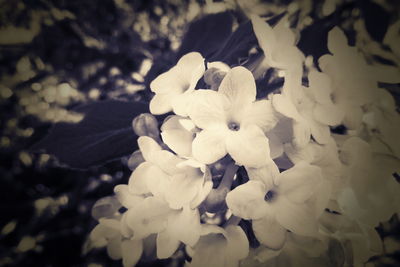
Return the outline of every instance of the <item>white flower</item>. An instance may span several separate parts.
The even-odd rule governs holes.
[[[126,212],[126,217],[125,222],[129,228],[133,233],[133,239],[143,239],[153,234],[157,234],[157,254],[158,258],[168,258],[176,251],[181,241],[182,243],[192,246],[196,244],[200,236],[200,216],[198,210],[186,206],[178,210],[171,209],[166,201],[154,196],[149,196],[143,200],[141,204],[128,209]]]
[[[98,247],[107,246],[107,252],[110,258],[117,260],[122,258],[124,267],[130,267],[136,265],[140,258],[142,254],[143,250],[143,244],[142,240],[138,239],[133,239],[129,236],[122,236],[122,221],[115,219],[109,219],[103,218],[99,220],[99,224],[94,228],[90,234],[90,239],[93,243],[94,247]]]
[[[247,219],[253,220],[253,229],[258,240],[265,245],[271,248],[277,249],[283,246],[286,234],[286,229],[301,235],[315,235],[317,231],[316,213],[315,208],[307,202],[314,194],[315,186],[322,180],[320,168],[310,165],[304,162],[300,162],[290,169],[281,173],[277,177],[272,177],[267,175],[259,175],[255,178],[229,192],[226,198],[227,205],[231,210],[234,215]]]
[[[366,142],[357,137],[352,137],[345,141],[341,149],[340,156],[344,166],[344,174],[348,182],[348,187],[344,188],[338,195],[338,202],[344,213],[352,219],[357,220],[373,227],[377,226],[379,222],[388,220],[394,213],[399,211],[399,195],[400,185],[393,176],[393,173],[400,171],[400,161],[396,158],[385,155],[372,153],[370,145]]]
[[[195,136],[196,130],[195,126],[191,120],[180,116],[168,116],[165,120],[161,127],[161,136],[164,143],[174,152],[178,155],[182,157],[189,158],[192,156],[192,143]]]
[[[193,157],[203,163],[210,164],[224,157],[228,152],[238,165],[253,166],[259,166],[263,165],[268,161],[269,155],[269,147],[268,140],[263,131],[267,131],[275,125],[277,120],[272,110],[271,103],[267,100],[256,101],[256,88],[254,79],[250,71],[242,67],[235,67],[227,73],[220,85],[218,92],[210,90],[198,90],[193,93],[193,102],[189,112],[189,116],[198,128],[203,129],[196,136],[193,142],[192,149]]]
[[[249,247],[248,241],[246,236],[242,229],[238,226],[230,225],[225,228],[218,227],[213,225],[203,225],[202,230],[202,235],[199,241],[194,248],[194,253],[192,257],[192,261],[187,265],[191,267],[201,267],[205,266],[216,267],[231,267],[239,265],[239,260],[243,259],[248,255]]]
[[[199,52],[192,52],[185,55],[179,60],[177,64],[168,71],[160,75],[150,83],[150,88],[155,94],[150,103],[150,111],[154,114],[163,114],[171,111],[174,109],[174,112],[181,113],[175,110],[180,108],[178,105],[181,99],[186,97],[186,95],[193,91],[199,79],[201,78],[205,70],[204,59]]]
[[[254,31],[260,46],[264,52],[265,58],[264,64],[268,66],[285,70],[292,69],[297,69],[301,68],[304,57],[303,53],[295,46],[295,35],[288,26],[289,23],[286,17],[281,19],[275,27],[273,28],[264,21],[257,15],[252,15],[251,19]]]

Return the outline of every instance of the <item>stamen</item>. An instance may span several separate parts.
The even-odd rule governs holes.
[[[271,190],[270,190],[265,194],[264,199],[266,202],[270,202],[275,198],[276,194],[276,192]]]
[[[238,131],[240,129],[240,125],[239,124],[234,122],[230,122],[229,124],[228,122],[228,128],[233,131]]]

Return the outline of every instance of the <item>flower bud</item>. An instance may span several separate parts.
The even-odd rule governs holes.
[[[139,136],[148,136],[156,140],[159,138],[159,134],[160,134],[158,127],[158,122],[156,118],[154,116],[149,113],[142,113],[134,118],[132,122],[132,126],[135,133]]]
[[[98,200],[94,205],[91,211],[91,213],[92,217],[98,220],[101,218],[106,217],[110,218],[121,208],[121,204],[119,202],[115,197],[111,196],[107,196]]]
[[[141,164],[141,163],[145,161],[140,150],[137,150],[133,152],[129,159],[127,164],[129,169],[133,171],[134,170],[135,170],[137,166]]]
[[[205,71],[204,76],[204,81],[209,85],[210,85],[212,90],[217,90],[220,84],[227,73],[230,70],[229,66],[222,62],[212,62],[208,64],[208,69]]]

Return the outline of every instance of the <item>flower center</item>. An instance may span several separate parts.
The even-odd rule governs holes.
[[[276,192],[272,190],[270,190],[265,194],[264,199],[266,202],[270,202],[274,200],[276,196]]]
[[[239,123],[233,122],[229,122],[228,124],[228,128],[233,131],[237,131],[241,128],[240,127]]]

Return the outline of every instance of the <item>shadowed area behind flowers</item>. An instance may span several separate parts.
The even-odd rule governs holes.
[[[0,175],[1,185],[0,210],[0,266],[121,266],[121,261],[112,261],[102,249],[82,254],[88,234],[96,224],[90,210],[98,199],[112,194],[115,186],[127,182],[131,172],[128,166],[129,155],[137,149],[136,136],[131,127],[131,121],[135,116],[148,111],[148,104],[153,94],[149,89],[150,82],[161,73],[173,66],[180,57],[190,51],[199,51],[209,61],[223,61],[230,65],[243,65],[250,68],[259,60],[260,51],[254,48],[257,42],[250,23],[244,14],[252,7],[243,4],[239,7],[223,6],[224,1],[136,1],[132,0],[78,1],[2,1],[0,15]],[[300,9],[294,18],[310,17],[313,21],[303,27],[298,46],[305,54],[314,56],[314,60],[328,51],[326,45],[327,33],[335,25],[341,25],[353,44],[356,18],[352,14],[356,8],[366,23],[366,29],[373,40],[381,42],[389,24],[399,19],[399,7],[387,0],[382,6],[372,1],[344,1],[330,14],[322,17],[320,1],[310,1],[310,5]],[[282,86],[283,80],[273,72],[268,72],[256,80],[259,97],[264,96]],[[400,239],[398,215],[379,226],[378,231],[382,238],[392,239],[395,247]],[[267,1],[263,4],[276,7],[264,11],[271,16],[271,24],[286,12],[291,1]],[[149,257],[148,261],[140,261],[137,266],[183,266],[182,257],[163,260]],[[399,251],[389,251],[373,260],[379,266],[392,266],[400,261]],[[400,92],[398,85],[386,85],[399,104]],[[156,116],[160,123],[166,116]],[[206,83],[201,79],[196,88]],[[250,244],[259,242],[254,238]]]

